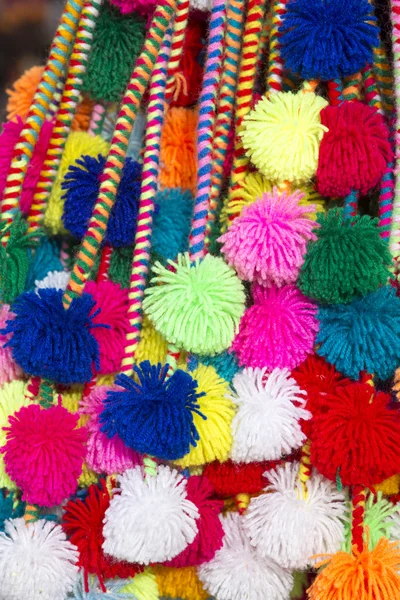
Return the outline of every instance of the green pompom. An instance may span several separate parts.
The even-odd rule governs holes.
[[[380,286],[385,285],[390,274],[389,267],[391,259],[387,244],[380,236],[377,220],[368,216],[357,216],[350,220],[344,219],[343,209],[333,208],[326,214],[318,214],[319,227],[317,240],[308,244],[305,261],[301,270],[299,280],[299,287],[304,294],[322,303],[333,304],[348,303],[358,296],[363,296],[370,292],[376,291]]]
[[[380,491],[376,496],[370,492],[365,505],[364,528],[364,540],[369,540],[369,551],[372,551],[382,536],[391,540],[391,530],[394,525],[393,515],[397,512],[397,507],[383,497]],[[351,518],[350,515],[345,525],[345,541],[343,549],[349,553],[351,549]]]
[[[91,52],[89,58],[89,62],[83,85],[83,90],[88,93],[90,97],[96,101],[113,102],[119,102],[128,84],[133,67],[143,45],[145,34],[145,21],[136,14],[122,15],[119,10],[110,6],[107,1],[102,6],[94,33]]]
[[[133,246],[128,247],[113,248],[108,273],[109,278],[112,282],[120,284],[122,288],[129,288],[132,264],[133,252]]]
[[[188,351],[202,355],[219,353],[230,347],[245,307],[245,294],[243,285],[234,272],[221,258],[208,255],[201,261],[191,265],[189,255],[178,255],[177,262],[168,261],[172,269],[158,263],[152,268],[156,275],[152,280],[152,286],[145,291],[144,309],[156,328],[167,340]]]

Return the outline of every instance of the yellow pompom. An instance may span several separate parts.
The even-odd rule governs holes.
[[[3,385],[0,389],[0,448],[6,443],[6,433],[3,428],[9,426],[9,417],[21,409],[22,407],[32,403],[32,400],[26,398],[24,394],[26,382],[15,380]],[[0,454],[0,488],[5,487],[13,491],[16,487],[6,472],[2,454]]]
[[[136,575],[129,584],[122,588],[121,593],[130,594],[137,600],[159,600],[159,591],[155,574],[151,569],[145,569],[143,572]]]
[[[394,495],[400,493],[400,474],[396,474],[391,477],[385,480],[379,484],[374,485],[375,492],[381,492],[385,495]]]
[[[106,386],[111,386],[114,384],[115,380],[116,374],[107,374],[105,375],[99,375],[97,378],[96,385],[99,386],[108,385]]]
[[[98,474],[97,474],[92,470],[88,467],[86,463],[83,463],[82,470],[82,472],[79,478],[78,483],[79,487],[87,487],[97,482],[99,478]]]
[[[217,460],[221,462],[227,460],[232,444],[231,424],[234,413],[234,406],[230,398],[230,390],[228,382],[220,377],[212,366],[199,365],[191,374],[198,383],[197,391],[206,394],[198,399],[199,411],[206,417],[206,421],[200,416],[194,413],[194,422],[200,438],[196,447],[192,447],[189,453],[175,463],[182,467],[191,467],[205,464]]]
[[[76,161],[84,155],[95,157],[99,154],[108,155],[109,144],[99,136],[92,136],[86,132],[71,132],[67,140],[58,173],[52,189],[45,215],[44,223],[51,233],[55,235],[65,232],[62,222],[62,218],[64,203],[63,197],[64,193],[61,186],[64,178],[70,166],[76,164]]]
[[[28,114],[36,90],[42,76],[44,70],[44,66],[33,66],[22,74],[14,83],[11,89],[7,89],[8,100],[7,105],[7,119],[12,120],[18,115],[24,122]]]
[[[286,93],[280,92],[262,98],[244,119],[243,129],[241,133],[243,144],[251,160],[264,176],[274,183],[289,181],[298,184],[308,181],[314,176],[317,168],[319,146],[324,133],[328,129],[321,124],[320,112],[328,104],[323,98],[311,92]]]
[[[72,413],[76,413],[78,410],[80,401],[82,397],[83,391],[83,385],[74,385],[69,388],[61,393],[61,400],[62,406]]]
[[[135,362],[138,364],[148,359],[152,364],[165,363],[167,352],[167,342],[156,330],[148,318],[144,316],[142,327],[140,340],[135,353]]]
[[[210,596],[204,589],[197,575],[195,567],[175,568],[170,568],[158,566],[154,568],[160,593],[160,596],[171,598],[181,598],[181,600],[205,600]]]

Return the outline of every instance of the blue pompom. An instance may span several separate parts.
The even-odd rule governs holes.
[[[287,11],[283,18],[281,29],[282,56],[286,67],[306,79],[316,79],[329,80],[356,73],[373,60],[373,47],[378,45],[378,29],[372,22],[376,20],[368,0],[290,0],[287,6]]]
[[[166,189],[158,193],[156,200],[157,209],[154,216],[154,220],[152,238],[152,249],[158,256],[166,260],[171,259],[175,259],[179,253],[185,252],[188,248],[188,240],[190,231],[194,202],[191,193],[177,188]]]
[[[15,497],[12,492],[7,494],[5,490],[0,490],[0,532],[4,532],[4,524],[6,520],[11,519],[15,519],[23,516],[25,511],[25,503],[21,501],[14,506]]]
[[[82,576],[79,580],[71,596],[67,596],[74,600],[137,600],[135,595],[128,593],[123,593],[121,590],[133,581],[130,579],[120,579],[116,581],[108,580],[106,584],[107,591],[103,592],[97,578],[90,579],[88,583],[89,591],[85,591],[84,577]]]
[[[63,271],[63,266],[60,259],[60,249],[56,241],[45,238],[44,237],[35,251],[32,261],[30,264],[27,278],[25,288],[28,291],[33,289],[35,285],[35,281],[44,279],[50,272],[57,271]]]
[[[190,451],[190,445],[195,446],[199,437],[193,419],[193,413],[201,414],[196,400],[201,396],[196,392],[197,382],[187,373],[178,369],[170,378],[167,378],[168,365],[151,365],[148,360],[133,368],[139,383],[123,374],[117,377],[116,384],[122,387],[124,391],[110,391],[104,403],[104,409],[99,420],[103,424],[101,429],[110,439],[117,433],[127,446],[143,454],[147,454],[165,460],[174,460],[182,457]]]
[[[98,158],[84,156],[70,167],[64,179],[63,188],[66,192],[63,197],[65,199],[63,221],[65,228],[78,238],[82,238],[86,231],[99,190],[101,176],[107,159],[100,154]],[[121,181],[118,189],[116,201],[110,216],[105,241],[114,247],[130,246],[133,242],[135,234],[141,186],[141,166],[136,162],[128,158],[124,166]]]
[[[317,353],[336,366],[341,373],[354,379],[358,379],[361,372],[365,371],[375,375],[380,379],[385,379],[392,375],[400,363],[400,299],[396,295],[394,288],[387,286],[356,300],[349,304],[343,304],[320,308],[318,316],[320,321],[320,329],[317,339]]]
[[[85,383],[91,380],[93,362],[99,369],[99,352],[98,343],[90,331],[94,326],[91,319],[98,313],[90,314],[96,304],[91,295],[85,294],[73,300],[68,310],[64,309],[62,301],[63,291],[54,289],[41,289],[36,292],[27,292],[19,296],[11,308],[16,316],[14,320],[8,321],[3,333],[13,333],[7,345],[11,346],[14,359],[24,370],[27,374],[41,377],[62,384]]]
[[[203,364],[207,366],[213,366],[219,376],[226,381],[231,382],[236,374],[240,369],[237,360],[236,355],[232,352],[225,351],[220,354],[212,356],[203,356],[199,357],[199,361]]]

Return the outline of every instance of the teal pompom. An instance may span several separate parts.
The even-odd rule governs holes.
[[[177,188],[173,188],[160,191],[156,198],[156,208],[154,219],[152,238],[152,248],[157,257],[162,260],[175,259],[179,253],[185,252],[188,248],[188,240],[190,231],[194,202],[191,193]]]
[[[31,291],[35,286],[35,281],[40,281],[46,277],[51,272],[64,270],[60,258],[60,250],[58,245],[55,240],[51,240],[44,237],[34,253],[29,269],[25,287],[25,291]]]

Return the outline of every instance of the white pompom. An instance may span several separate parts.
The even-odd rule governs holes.
[[[190,6],[192,9],[196,9],[200,10],[204,12],[207,11],[211,11],[213,4],[213,0],[190,0]]]
[[[268,375],[267,369],[247,368],[233,378],[233,386],[236,392],[233,398],[239,409],[232,422],[233,444],[231,454],[232,459],[236,462],[250,462],[279,459],[282,455],[289,454],[295,449],[301,447],[305,440],[300,424],[300,419],[307,420],[311,418],[311,413],[305,409],[305,392],[301,390],[290,374],[289,369],[275,369]]]
[[[60,525],[44,520],[40,520],[26,525],[23,518],[5,521],[5,533],[0,533],[0,600],[64,600],[68,592],[72,591],[78,579],[78,552],[75,546],[68,541]]]
[[[66,271],[54,271],[49,273],[44,279],[35,281],[35,286],[36,290],[41,289],[50,289],[65,290],[69,281],[70,273]]]
[[[140,467],[128,470],[118,478],[120,485],[120,493],[116,492],[106,512],[103,532],[105,540],[103,546],[105,553],[121,560],[143,564],[166,561],[172,559],[185,549],[194,539],[198,530],[196,521],[199,517],[198,508],[186,497],[186,479],[176,471],[167,466],[159,465],[155,476],[149,475],[145,477]]]
[[[252,499],[244,517],[244,527],[251,543],[261,556],[269,556],[283,567],[291,569],[304,569],[312,564],[311,556],[325,554],[333,554],[340,550],[345,535],[346,503],[344,494],[338,491],[333,483],[318,474],[313,474],[307,483],[307,497],[298,478],[299,463],[287,464],[265,474],[271,485],[264,489],[267,493]]]
[[[211,561],[198,568],[198,575],[206,590],[217,600],[288,600],[293,584],[293,578],[291,573],[283,569],[271,559],[261,557],[252,547],[244,531],[242,517],[237,513],[230,513],[221,518],[225,534],[222,547]]]

